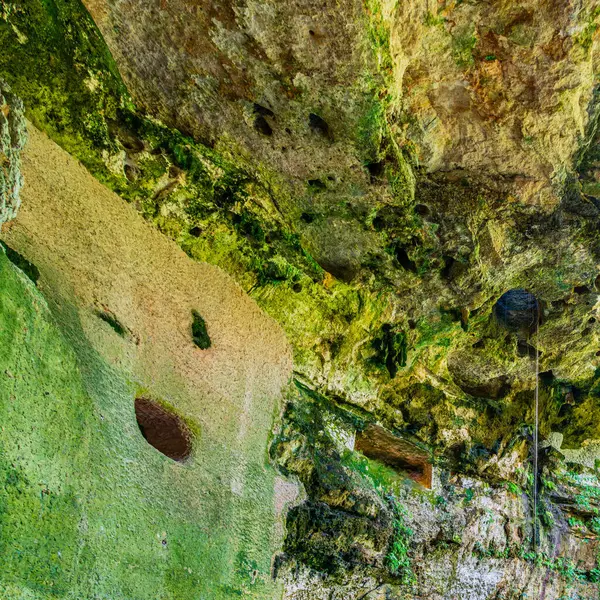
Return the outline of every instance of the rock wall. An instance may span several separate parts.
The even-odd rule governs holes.
[[[138,443],[151,453],[131,420],[136,393],[161,402],[193,433],[197,424],[206,460],[187,482],[185,521],[223,535],[198,551],[187,537],[164,573],[192,554],[204,579],[161,588],[164,598],[282,594],[289,598],[597,598],[599,387],[600,146],[596,82],[600,9],[597,2],[324,2],[136,2],[56,0],[11,6],[0,11],[0,74],[20,97],[33,124],[84,165],[87,172],[33,129],[32,154],[24,162],[25,202],[17,220],[3,228],[7,257],[37,282],[82,371],[93,406],[125,406]],[[99,397],[94,360],[136,389],[120,405],[121,392]],[[537,515],[533,515],[533,406],[538,385],[541,447]],[[285,410],[267,435],[290,364],[284,337],[244,294],[279,323],[291,347],[295,385],[285,391]],[[111,594],[132,595],[108,560],[101,566],[84,563],[72,573],[105,574]],[[414,485],[415,474],[432,470],[431,492]],[[31,590],[24,568],[13,567],[13,581]],[[139,577],[146,591],[156,585],[143,562]],[[77,588],[72,575],[67,588],[89,597],[94,586]],[[230,273],[240,289],[204,262]],[[222,528],[231,525],[237,532],[231,542]],[[17,440],[27,423],[15,420]],[[278,523],[300,486],[300,496]],[[141,545],[140,560],[153,556]],[[122,543],[114,553],[129,555]]]
[[[86,172],[74,159],[30,125],[29,141],[23,153],[23,207],[18,217],[3,230],[2,239],[10,251],[0,254],[2,273],[2,376],[0,388],[2,423],[2,598],[62,597],[105,598],[278,597],[277,586],[271,579],[271,556],[281,544],[281,512],[295,493],[264,460],[268,434],[290,372],[290,351],[281,330],[219,268],[195,263]],[[161,454],[145,440],[136,421],[134,399],[148,397],[185,422],[191,435],[192,454],[180,464]],[[211,344],[209,349],[199,349],[192,339],[193,310],[203,315]],[[7,256],[29,272],[35,283],[9,261]]]

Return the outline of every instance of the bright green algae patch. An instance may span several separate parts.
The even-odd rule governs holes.
[[[258,465],[248,465],[245,478],[250,492],[235,497],[219,478],[235,460],[223,445],[196,437],[196,455],[189,464],[180,465],[158,453],[143,440],[136,423],[132,405],[137,386],[128,383],[92,351],[79,330],[79,343],[72,345],[78,327],[77,313],[65,306],[56,316],[60,321],[68,316],[70,331],[60,332],[42,296],[31,282],[0,252],[0,482],[0,597],[16,600],[60,598],[95,599],[169,599],[270,598],[275,594],[270,578],[272,507],[273,472]]]

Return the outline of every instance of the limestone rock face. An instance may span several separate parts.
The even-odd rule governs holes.
[[[20,171],[20,153],[24,145],[26,138],[25,122],[23,114],[23,106],[21,100],[11,92],[10,88],[0,80],[0,218],[0,225],[5,222],[15,217],[20,204],[20,190],[24,182]]]
[[[26,165],[31,192],[17,219],[1,230],[15,283],[28,272],[63,327],[70,335],[85,375],[98,356],[132,382],[143,381],[202,424],[201,453],[187,463],[188,429],[183,429],[182,482],[185,525],[199,525],[202,556],[194,552],[194,534],[186,535],[169,563],[181,576],[161,589],[165,594],[264,598],[281,593],[291,600],[350,599],[489,600],[592,598],[598,597],[600,514],[600,206],[599,1],[258,0],[82,0],[57,0],[0,9],[0,74],[23,100],[35,127],[36,160]],[[37,127],[81,162],[99,182],[52,145],[57,169],[40,148],[50,144]],[[535,397],[539,407],[540,467],[534,474]],[[111,596],[139,600],[133,591],[109,576]],[[134,449],[143,445],[135,425],[123,439]],[[9,96],[3,128],[11,133],[14,101]],[[70,184],[95,192],[72,195],[63,179],[71,172]],[[104,406],[92,379],[91,407]],[[11,418],[8,426],[23,432],[30,423]],[[105,562],[85,573],[115,573]],[[199,576],[215,555],[213,578]],[[99,455],[106,447],[94,438],[91,451]],[[235,288],[214,265],[230,274],[241,287]],[[245,295],[281,325],[282,333]],[[211,286],[234,291],[217,298]],[[16,206],[12,195],[0,221]],[[196,476],[208,487],[196,495]],[[218,543],[202,537],[216,528]],[[288,506],[285,527],[276,520]],[[16,579],[28,570],[17,562]]]

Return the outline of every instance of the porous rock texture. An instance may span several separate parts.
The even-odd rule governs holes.
[[[86,338],[102,356],[113,356],[112,342],[96,334],[119,312],[124,334],[139,350],[114,355],[130,369],[173,389],[159,347],[169,348],[185,388],[201,382],[183,337],[195,306],[170,301],[161,286],[155,304],[180,334],[175,338],[148,316],[156,294],[142,294],[130,303],[120,280],[126,253],[110,250],[105,231],[127,240],[135,211],[172,242],[149,252],[155,285],[171,277],[174,241],[194,261],[221,266],[283,328],[292,347],[294,378],[267,443],[272,414],[262,414],[257,435],[272,462],[289,480],[278,480],[275,504],[282,509],[299,483],[302,498],[287,512],[284,543],[275,552],[272,576],[284,584],[286,598],[560,599],[598,597],[597,537],[600,533],[597,468],[600,455],[600,304],[600,142],[597,80],[600,3],[567,1],[291,0],[149,1],[57,0],[52,4],[21,4],[2,9],[0,74],[24,101],[29,118],[129,205],[126,220],[114,203],[93,202],[94,219],[70,210],[68,201],[36,202],[2,233],[19,268],[40,271],[49,299],[74,294],[76,306],[94,306],[105,318],[82,317]],[[381,426],[434,463],[431,492],[388,467],[392,460],[370,460],[355,451],[354,441]],[[532,327],[516,331],[496,303],[509,290],[533,293]],[[535,386],[540,408],[540,467],[532,473]],[[195,415],[215,436],[230,411]],[[97,282],[112,294],[94,305]],[[31,172],[32,187],[47,177],[40,168]],[[260,360],[243,342],[238,352]],[[229,369],[218,380],[229,387]],[[533,519],[533,488],[539,510]]]
[[[26,136],[22,101],[11,92],[10,88],[0,80],[0,224],[14,218],[20,205],[20,190],[23,182],[20,170],[20,153],[25,142]]]

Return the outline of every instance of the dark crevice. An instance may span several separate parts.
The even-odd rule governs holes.
[[[383,161],[377,161],[379,162],[367,163],[366,167],[369,172],[371,181],[381,178],[384,173],[385,169],[384,170],[385,162]]]
[[[410,259],[405,248],[397,246],[395,250],[395,255],[396,259],[402,268],[408,271],[416,273],[417,269],[416,263]]]
[[[257,116],[254,122],[254,126],[257,131],[262,134],[267,136],[271,136],[273,132],[272,128],[263,116]]]
[[[592,291],[586,286],[574,286],[573,290],[575,294],[582,295],[590,293]]]
[[[206,323],[199,313],[195,311],[192,311],[192,336],[194,344],[201,349],[208,349],[211,345],[211,341],[207,331]]]
[[[254,103],[253,107],[256,114],[264,117],[268,116],[269,117],[274,117],[274,112],[268,108],[261,105],[257,103]]]
[[[37,267],[23,256],[8,246],[5,242],[1,242],[0,245],[3,245],[7,258],[27,276],[36,286],[40,276],[40,273]]]
[[[523,357],[527,357],[534,358],[537,352],[536,348],[528,343],[524,340],[518,340],[517,345],[517,352],[518,356]],[[539,352],[540,357],[542,354],[542,352]]]
[[[318,191],[325,190],[327,186],[324,182],[319,179],[312,179],[307,182],[309,187],[316,191]]]
[[[128,333],[129,333],[126,327],[122,325],[116,316],[111,312],[107,310],[97,310],[96,314],[99,318],[110,326],[119,336],[123,337],[127,337]]]
[[[376,364],[383,366],[387,369],[389,374],[392,379],[396,376],[399,368],[406,366],[407,352],[407,346],[406,335],[398,328],[390,324],[383,324],[380,336],[373,341],[372,345],[376,352],[375,358],[373,359]]]
[[[372,222],[373,228],[377,231],[382,231],[385,227],[385,220],[380,216],[376,216],[373,220]]]
[[[328,139],[332,141],[332,136],[328,125],[324,119],[318,115],[314,113],[310,113],[309,118],[309,125],[311,130],[315,133],[319,134]]]

